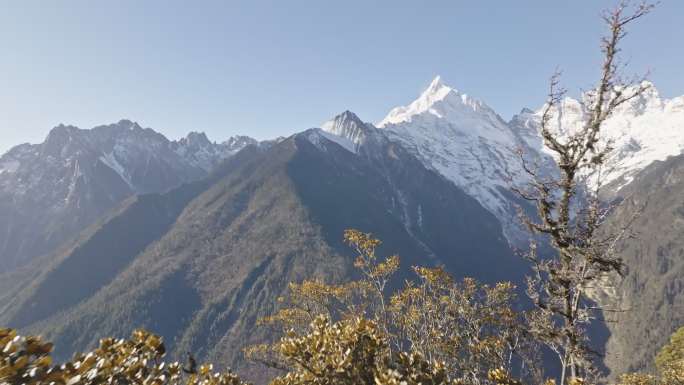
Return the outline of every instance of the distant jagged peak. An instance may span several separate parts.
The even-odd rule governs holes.
[[[124,118],[115,123],[101,125],[93,127],[91,131],[102,131],[112,133],[126,133],[132,131],[144,130],[137,122]]]
[[[346,110],[330,120],[322,124],[321,128],[324,132],[344,138],[353,143],[356,148],[365,141],[367,137],[369,129],[371,129],[372,125],[364,122],[355,114],[348,110]]]
[[[649,81],[644,81],[641,85],[642,87],[646,87],[646,90],[637,97],[630,101],[625,107],[635,114],[640,114],[652,109],[663,109],[668,100],[665,100],[661,97],[659,92],[655,85]]]
[[[179,141],[181,144],[196,147],[204,147],[212,145],[212,143],[204,132],[191,131],[185,137],[180,139]]]
[[[631,119],[646,114],[667,112],[679,103],[684,102],[684,97],[669,99],[663,99],[654,84],[648,81],[643,81],[640,85],[647,88],[644,92],[618,107],[608,119]],[[581,127],[582,122],[587,118],[588,108],[593,102],[594,90],[583,91],[579,97],[566,96],[560,101],[559,105],[551,110],[554,118],[551,122],[552,128],[557,130],[559,134],[566,135]],[[535,110],[523,108],[520,113],[512,117],[510,123],[534,123],[538,125],[545,109],[546,104]],[[627,95],[635,90],[639,85],[634,85],[622,90]]]
[[[186,161],[190,164],[209,172],[218,164],[223,160],[233,155],[248,145],[259,143],[254,139],[247,136],[233,136],[220,144],[210,140],[204,132],[200,132],[192,131],[182,138],[171,143],[171,148]]]
[[[319,130],[324,137],[341,145],[348,150],[354,153],[362,153],[368,155],[368,152],[377,145],[387,139],[386,135],[387,133],[380,130],[371,123],[365,122],[354,113],[348,110],[346,110],[325,122],[321,125]]]
[[[240,149],[246,146],[251,145],[255,145],[259,143],[259,141],[251,137],[243,135],[234,135],[229,138],[222,143],[222,145],[227,147],[230,149]]]
[[[186,136],[178,140],[176,146],[179,147],[199,149],[212,149],[216,151],[231,150],[238,150],[248,145],[254,144],[258,144],[257,140],[251,137],[243,135],[236,135],[232,136],[220,143],[218,143],[209,139],[205,132],[194,131],[190,131]]]
[[[479,115],[484,115],[496,119],[498,116],[487,104],[471,96],[445,84],[439,75],[434,78],[430,84],[420,95],[416,100],[405,106],[400,106],[392,109],[384,119],[377,124],[378,127],[385,127],[391,124],[398,124],[406,122],[410,122],[417,116],[421,116],[430,115],[438,118],[451,119],[458,119],[464,117],[471,117]]]
[[[118,121],[115,125],[122,128],[130,129],[130,130],[138,128],[142,128],[138,123],[125,118]]]
[[[346,110],[341,113],[337,115],[330,120],[323,123],[320,127],[328,131],[334,130],[335,128],[343,125],[350,126],[352,125],[357,126],[365,126],[365,124],[356,114],[348,110]]]
[[[258,144],[258,141],[247,136],[234,136],[221,143],[212,142],[205,133],[193,131],[178,140],[170,140],[162,134],[150,128],[144,128],[138,123],[129,119],[122,119],[114,123],[99,125],[89,129],[82,129],[72,125],[61,124],[53,128],[41,144],[27,144],[23,147],[15,146],[2,159],[4,173],[17,169],[17,162],[24,164],[35,163],[41,159],[84,160],[86,155],[88,163],[93,159],[98,159],[125,177],[132,171],[127,168],[144,167],[141,162],[152,159],[159,164],[167,164],[171,169],[180,170],[194,175],[189,179],[196,179],[195,175],[199,169],[209,172],[221,161],[236,153],[246,146],[252,144]]]
[[[666,109],[672,104],[677,102],[677,98],[670,100],[662,98],[656,86],[651,81],[644,81],[639,84],[616,88],[625,95],[629,95],[636,91],[636,87],[644,87],[645,91],[624,103],[616,108],[613,115],[618,115],[634,117],[651,112],[659,112]],[[565,96],[561,101],[558,107],[554,109],[562,114],[571,115],[581,115],[586,114],[587,110],[595,103],[596,90],[588,90],[582,92],[579,97]],[[533,113],[540,117],[545,108],[545,104]]]
[[[59,124],[50,130],[46,138],[45,142],[48,142],[56,140],[63,140],[63,138],[67,138],[84,130],[82,130],[75,126],[71,125]]]
[[[124,118],[115,123],[101,125],[94,127],[90,130],[83,130],[97,142],[103,143],[121,140],[129,141],[133,145],[149,145],[153,143],[167,145],[171,142],[165,135],[150,128],[143,128],[138,122]]]
[[[515,132],[525,131],[526,134],[537,136],[539,135],[538,131],[538,123],[541,117],[540,113],[524,106],[518,114],[513,115],[508,123],[512,130],[517,131]]]
[[[78,149],[82,140],[81,136],[85,130],[82,130],[72,125],[61,124],[51,129],[44,142],[40,145],[41,153],[59,158],[65,154]]]

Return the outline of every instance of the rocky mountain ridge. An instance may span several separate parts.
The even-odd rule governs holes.
[[[211,143],[204,134],[193,133],[178,141],[170,141],[161,134],[127,120],[86,130],[71,126],[60,125],[51,130],[43,143],[18,145],[0,157],[0,246],[0,272],[22,265],[34,257],[51,251],[72,236],[76,234],[107,211],[134,194],[162,192],[188,182],[205,178],[216,165],[248,144],[255,144],[256,140],[246,137],[235,137],[223,143]]]

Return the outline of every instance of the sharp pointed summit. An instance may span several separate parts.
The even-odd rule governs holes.
[[[181,138],[179,142],[182,142],[200,147],[204,146],[208,146],[212,144],[204,132],[191,131],[185,138]]]
[[[420,99],[425,99],[440,100],[449,93],[453,91],[457,91],[443,83],[441,75],[437,75],[431,82],[430,84],[421,95]]]
[[[441,76],[436,76],[427,88],[423,91],[419,97],[408,105],[397,107],[391,110],[385,118],[376,125],[379,127],[385,127],[392,124],[400,124],[404,122],[410,122],[421,117],[430,116],[438,118],[457,119],[461,119],[476,116],[486,116],[490,119],[498,119],[498,115],[488,106],[483,102],[457,90],[445,84],[442,80]]]
[[[360,138],[362,131],[366,128],[366,124],[355,114],[348,110],[346,110],[332,119],[322,124],[321,127],[324,131],[340,136],[345,137],[353,141]]]
[[[334,141],[341,145],[345,148],[352,152],[356,152],[359,146],[364,143],[368,135],[369,130],[374,129],[372,125],[364,122],[355,114],[348,110],[346,110],[330,120],[321,124],[321,129],[327,139]]]
[[[407,105],[394,108],[388,114],[378,125],[392,139],[401,143],[426,165],[435,170],[477,199],[486,208],[500,218],[507,236],[511,239],[518,238],[517,222],[514,209],[506,195],[509,187],[507,182],[509,175],[521,175],[518,161],[514,154],[513,149],[526,145],[522,138],[486,104],[445,84],[440,76],[436,76],[416,100]]]

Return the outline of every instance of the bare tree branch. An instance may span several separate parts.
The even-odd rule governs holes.
[[[624,267],[622,260],[615,252],[616,246],[623,238],[630,236],[629,227],[639,214],[639,210],[619,229],[606,233],[605,223],[614,206],[605,204],[602,199],[606,174],[614,167],[608,163],[613,150],[612,139],[601,137],[603,124],[620,106],[631,101],[649,90],[650,84],[642,77],[625,82],[620,73],[624,66],[619,57],[620,43],[626,35],[625,26],[649,13],[654,8],[653,4],[643,3],[633,8],[624,0],[614,9],[602,16],[610,32],[601,40],[601,48],[604,55],[599,81],[595,88],[583,95],[582,106],[586,115],[585,123],[579,128],[566,128],[561,125],[566,91],[560,85],[560,72],[556,71],[550,80],[547,101],[541,114],[540,131],[545,146],[553,155],[557,163],[557,174],[548,176],[529,166],[522,151],[518,154],[523,171],[531,178],[527,188],[513,187],[513,191],[524,200],[535,203],[537,218],[533,219],[519,211],[523,222],[533,235],[540,234],[547,237],[555,253],[542,259],[537,254],[536,244],[532,244],[528,257],[534,273],[527,281],[527,293],[536,306],[538,314],[532,318],[533,332],[552,350],[557,353],[563,368],[560,384],[564,385],[567,378],[591,375],[593,371],[592,358],[596,352],[589,346],[584,328],[595,316],[590,313],[596,309],[587,291],[602,287],[607,276],[623,273]]]

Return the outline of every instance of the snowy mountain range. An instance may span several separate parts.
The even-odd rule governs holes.
[[[602,142],[610,141],[614,151],[610,162],[612,166],[610,172],[605,175],[605,184],[612,184],[613,190],[618,190],[631,182],[636,174],[654,161],[663,161],[671,156],[681,154],[684,149],[684,96],[668,99],[661,98],[654,84],[646,82],[647,91],[638,97],[618,107],[617,111],[606,121],[602,129]],[[562,100],[560,108],[555,111],[555,119],[551,120],[551,128],[562,137],[574,132],[582,126],[588,117],[583,96],[578,99],[567,97]],[[514,118],[515,124],[537,133],[541,116],[541,109],[535,112],[525,111]],[[535,143],[540,147],[541,143],[538,139]]]
[[[408,105],[392,109],[378,125],[392,138],[408,148],[429,167],[437,171],[476,199],[487,209],[501,219],[505,234],[510,238],[521,238],[515,215],[516,210],[510,191],[511,181],[522,182],[524,174],[516,150],[523,149],[526,154],[535,158],[542,157],[537,148],[531,147],[518,130],[506,122],[491,108],[485,103],[444,84],[438,75],[418,98]]]
[[[517,200],[510,192],[511,184],[524,184],[527,180],[516,151],[521,149],[525,155],[550,171],[553,160],[544,148],[539,131],[539,124],[542,111],[541,107],[535,111],[525,108],[507,123],[486,103],[446,85],[438,75],[417,99],[407,105],[394,108],[378,124],[363,123],[363,127],[379,128],[389,139],[401,144],[431,169],[435,170],[479,201],[481,205],[498,217],[509,240],[513,243],[524,240],[526,236],[520,228],[516,213]],[[653,162],[680,154],[684,149],[684,96],[668,100],[660,97],[653,85],[647,93],[623,106],[606,122],[605,137],[613,139],[615,149],[613,161],[616,165],[606,182],[612,182],[614,191],[624,186],[641,170]],[[570,132],[583,124],[586,118],[586,111],[580,101],[566,97],[557,115],[554,128],[561,134]],[[363,135],[350,124],[332,120],[321,125],[327,134],[340,137],[337,141],[344,147],[354,151],[363,140]]]
[[[163,192],[183,183],[204,178],[223,160],[256,141],[246,136],[236,136],[220,143],[211,142],[203,133],[192,132],[180,140],[172,141],[154,131],[127,120],[87,130],[61,125],[51,131],[43,144],[15,146],[0,158],[0,212],[3,218],[0,245],[4,269],[15,266],[28,257],[45,253],[132,194]],[[388,141],[403,147],[430,169],[436,171],[475,199],[500,220],[506,236],[512,244],[526,239],[516,216],[517,199],[510,191],[510,184],[526,182],[516,150],[520,150],[543,166],[550,167],[553,161],[545,151],[538,132],[541,110],[524,109],[507,122],[486,103],[447,85],[437,76],[416,99],[404,106],[394,108],[377,124],[366,123],[347,110],[309,134],[311,141],[331,141],[358,155],[372,156],[374,148]],[[609,177],[615,191],[625,185],[641,170],[652,163],[680,153],[684,150],[684,96],[668,100],[660,97],[654,86],[649,92],[621,107],[606,123],[606,138],[614,138],[616,169]],[[559,133],[571,132],[585,121],[586,112],[580,100],[565,98],[554,122]]]

